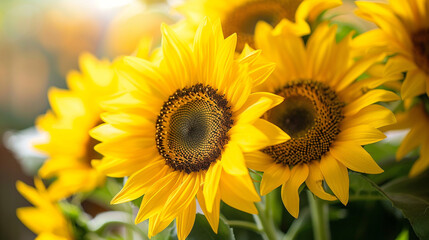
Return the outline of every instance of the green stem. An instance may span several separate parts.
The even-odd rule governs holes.
[[[282,240],[291,240],[296,239],[296,237],[299,232],[303,227],[305,225],[308,223],[310,217],[310,213],[308,208],[304,208],[299,214],[300,214],[299,218],[294,220],[289,228],[287,232],[283,237]]]
[[[266,213],[269,213],[269,208],[268,210],[269,205],[264,207],[262,203],[261,202],[257,202],[255,203],[257,210],[258,208],[258,216],[257,214],[260,223],[261,223],[263,230],[266,236],[265,237],[270,240],[276,240],[278,239],[277,234],[277,230],[275,229],[275,225],[273,219]]]
[[[328,210],[329,212],[328,206],[325,202],[320,199],[312,194],[309,190],[307,194],[309,202],[311,214],[313,229],[314,236],[315,240],[330,240],[329,221]]]
[[[235,220],[226,220],[228,221],[224,221],[230,226],[233,227],[237,227],[246,229],[259,233],[263,231],[263,230],[257,227],[257,225],[251,222]]]

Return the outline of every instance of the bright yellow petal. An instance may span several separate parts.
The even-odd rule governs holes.
[[[208,213],[205,203],[206,201],[202,190],[201,187],[197,194],[198,202],[204,214],[210,225],[215,233],[217,233],[218,229],[219,220],[220,206],[220,195],[221,195],[220,191],[217,191],[216,193],[212,211]]]
[[[219,182],[221,177],[222,169],[222,164],[219,162],[215,162],[217,163],[213,163],[207,171],[205,177],[203,192],[206,202],[206,204],[208,212],[212,212],[215,198],[218,191]]]
[[[377,142],[382,140],[387,137],[382,133],[382,132],[375,128],[369,125],[357,125],[359,126],[355,126],[342,130],[338,135],[336,141],[352,141],[360,145],[364,145]]]
[[[261,182],[260,189],[261,195],[265,195],[272,191],[276,188],[282,184],[285,184],[287,180],[288,180],[290,175],[290,171],[289,166],[285,166],[282,164],[275,164],[270,167],[271,168],[266,169],[263,175]]]
[[[324,179],[320,169],[320,165],[318,161],[312,161],[309,165],[309,175],[306,181],[306,185],[310,190],[312,192],[318,197],[325,200],[331,201],[336,200],[336,197],[331,195],[331,194],[326,193],[323,187],[323,181]]]
[[[382,173],[383,171],[377,164],[373,159],[369,153],[356,143],[352,142],[335,142],[333,146],[330,148],[330,152],[334,158],[343,164],[348,168],[354,171],[372,174]]]
[[[363,124],[367,124],[375,128],[379,128],[385,126],[393,124],[397,121],[392,111],[380,105],[371,105],[366,107],[361,110],[356,114],[354,116],[345,118],[341,123],[341,127],[345,129],[355,126],[361,125]]]
[[[159,160],[151,162],[151,163],[142,169],[138,171],[134,174],[130,176],[124,186],[118,194],[111,200],[111,204],[117,204],[131,201],[144,195],[151,186],[155,181],[161,178],[166,174],[165,163],[163,159],[159,159]]]
[[[340,201],[345,205],[347,204],[349,196],[349,177],[347,168],[343,164],[338,162],[329,152],[323,156],[320,162],[320,168],[326,182],[330,188]]]
[[[270,167],[275,164],[275,163],[272,158],[268,155],[264,153],[259,151],[254,151],[256,152],[244,153],[244,156],[247,166],[252,169],[259,171],[264,171]]]
[[[179,215],[176,220],[177,230],[178,239],[180,240],[184,239],[188,236],[191,231],[194,224],[196,212],[196,200],[193,200],[189,206],[180,214]]]
[[[283,98],[275,94],[269,93],[257,92],[259,93],[254,93],[250,94],[246,102],[238,112],[237,110],[237,124],[252,123],[258,119],[268,110],[279,104],[283,101]]]
[[[250,124],[240,124],[231,128],[229,132],[231,137],[229,141],[236,143],[240,148],[244,152],[248,152],[255,151],[270,145],[270,141],[266,135],[256,127]]]
[[[172,191],[161,212],[160,217],[163,218],[172,218],[178,216],[183,209],[188,207],[195,198],[200,185],[200,178],[199,173],[191,172],[193,173],[186,174],[183,178],[181,184]]]
[[[301,164],[293,167],[291,171],[289,179],[282,187],[281,195],[282,199],[284,205],[288,211],[293,217],[298,218],[299,212],[299,194],[298,190],[301,185],[307,178],[309,173],[309,169],[307,164]]]
[[[408,71],[405,79],[402,85],[401,91],[401,95],[402,99],[406,99],[411,98],[417,96],[426,92],[425,83],[426,85],[426,80],[427,76],[426,75],[423,71],[419,69],[414,69],[416,70],[412,70]]]
[[[160,213],[172,190],[179,186],[179,180],[181,180],[180,176],[177,172],[172,172],[160,179],[150,187],[146,194],[143,198],[139,211],[137,214],[135,221],[136,224],[145,220],[148,218]]]
[[[379,89],[375,89],[375,90],[370,91],[354,101],[344,107],[343,111],[345,116],[350,116],[355,114],[361,110],[363,108],[374,103],[381,101],[385,102],[399,100],[398,96],[392,92],[384,90]]]
[[[246,165],[245,167],[245,163],[242,151],[239,146],[235,143],[231,142],[226,145],[224,152],[222,154],[221,163],[224,170],[229,173],[233,175],[244,175],[248,174],[248,171]]]
[[[269,145],[276,145],[284,142],[290,139],[290,136],[278,127],[275,125],[263,119],[258,119],[254,122],[254,126],[257,128],[267,136],[270,142]]]

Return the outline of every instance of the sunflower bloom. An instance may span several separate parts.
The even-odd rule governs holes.
[[[31,203],[36,207],[23,207],[17,209],[17,215],[21,222],[25,225],[32,231],[38,235],[37,240],[74,240],[71,228],[67,220],[54,200],[50,198],[50,196],[45,187],[40,179],[35,179],[35,184],[36,188],[33,188],[20,181],[17,182],[16,186],[19,192]]]
[[[67,78],[69,90],[64,90],[55,88],[51,88],[48,95],[52,110],[37,119],[36,126],[42,131],[46,132],[49,136],[49,140],[43,143],[39,143],[36,147],[48,155],[48,159],[44,164],[39,171],[39,175],[43,178],[47,178],[58,177],[48,189],[54,198],[59,199],[69,196],[74,193],[90,191],[103,183],[105,178],[101,173],[91,166],[91,160],[101,157],[93,148],[98,142],[89,136],[89,130],[98,125],[101,120],[99,116],[101,112],[99,104],[102,99],[115,92],[117,88],[117,84],[111,64],[107,61],[99,61],[91,55],[87,54],[83,54],[80,59],[82,73],[75,71],[71,72]]]
[[[400,160],[405,157],[408,153],[417,148],[420,147],[419,152],[420,156],[413,165],[408,176],[413,177],[425,171],[429,166],[429,113],[427,109],[423,103],[418,103],[405,112],[397,114],[396,113],[397,123],[386,128],[383,128],[383,130],[389,130],[410,129],[409,133],[406,135],[396,153],[396,159]]]
[[[290,135],[291,141],[268,147],[259,152],[246,154],[249,168],[264,172],[260,189],[263,196],[282,184],[281,194],[284,205],[295,219],[299,213],[299,198],[298,189],[304,181],[308,188],[319,198],[327,200],[336,200],[334,196],[325,192],[321,181],[325,181],[335,195],[344,205],[348,203],[349,189],[348,169],[359,172],[375,174],[383,171],[361,146],[382,140],[386,136],[376,128],[394,123],[395,119],[391,111],[379,105],[374,105],[375,102],[397,100],[398,96],[391,92],[383,90],[367,90],[383,83],[383,79],[369,79],[353,83],[356,78],[362,74],[371,66],[384,58],[381,54],[368,55],[356,62],[352,61],[350,50],[351,34],[337,44],[335,38],[336,26],[329,27],[327,23],[322,23],[309,38],[306,47],[301,37],[291,34],[276,35],[268,24],[260,23],[257,27],[255,38],[256,46],[262,50],[262,55],[267,59],[276,63],[276,69],[262,87],[285,98],[284,102],[266,113],[266,118]]]
[[[253,203],[260,200],[246,167],[243,153],[254,151],[270,145],[275,141],[277,145],[290,137],[274,125],[260,118],[264,112],[280,103],[283,98],[270,93],[257,92],[251,93],[253,86],[264,81],[273,69],[273,64],[257,65],[255,62],[260,52],[256,51],[235,60],[236,34],[224,39],[220,22],[213,24],[207,18],[199,27],[192,47],[185,41],[174,33],[170,27],[163,25],[162,30],[163,39],[162,44],[163,59],[158,65],[137,57],[127,57],[123,60],[128,66],[133,67],[136,71],[121,71],[120,75],[128,77],[129,81],[135,84],[137,90],[117,96],[103,104],[107,112],[101,115],[105,123],[90,131],[92,136],[102,142],[94,148],[106,157],[96,164],[99,169],[110,176],[118,177],[129,176],[125,185],[112,201],[113,204],[127,202],[144,195],[140,208],[135,220],[136,224],[149,218],[149,236],[155,235],[176,219],[177,230],[179,239],[185,239],[191,230],[195,219],[197,199],[213,230],[217,232],[219,217],[220,200],[233,207],[249,213],[258,213]]]
[[[389,3],[356,2],[359,8],[356,12],[357,15],[378,25],[381,29],[376,29],[366,33],[359,37],[357,42],[358,46],[370,46],[375,47],[380,50],[385,50],[399,54],[390,59],[392,67],[400,71],[408,71],[401,89],[401,97],[404,99],[411,98],[425,93],[429,96],[429,0],[411,0],[407,1],[395,0],[390,0]]]
[[[319,14],[325,10],[338,6],[342,4],[342,0],[220,0],[216,1],[206,0],[190,0],[177,9],[189,18],[191,21],[198,22],[205,16],[209,16],[213,19],[221,19],[223,31],[226,35],[237,33],[238,40],[237,45],[237,51],[240,52],[247,43],[254,48],[254,32],[257,21],[264,21],[274,26],[281,22],[288,27],[283,28],[298,34],[303,35],[310,33],[310,27],[307,22],[307,20],[311,22],[315,21]]]

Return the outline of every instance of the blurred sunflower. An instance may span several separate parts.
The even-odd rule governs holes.
[[[80,56],[80,65],[82,72],[72,71],[67,78],[67,82],[70,89],[68,90],[53,88],[49,91],[49,99],[52,109],[36,120],[36,126],[42,131],[46,132],[49,136],[49,141],[42,143],[38,143],[36,147],[48,155],[48,159],[43,165],[39,171],[39,175],[45,179],[54,177],[58,178],[50,186],[49,191],[56,200],[78,192],[83,192],[90,191],[104,182],[104,176],[91,166],[91,160],[102,157],[92,148],[97,144],[97,141],[90,137],[88,131],[101,122],[100,116],[101,110],[99,103],[107,96],[117,91],[117,82],[114,72],[110,63],[106,60],[100,61],[88,53]]]
[[[177,9],[192,21],[199,22],[204,16],[208,16],[214,19],[220,18],[223,26],[223,32],[227,35],[237,33],[237,51],[241,52],[246,42],[254,48],[254,33],[255,27],[258,21],[265,21],[274,27],[281,22],[288,27],[282,29],[287,29],[301,35],[309,34],[310,30],[307,20],[312,22],[325,10],[341,5],[342,0],[220,0],[216,1],[204,0],[189,0]]]
[[[408,71],[407,75],[402,85],[401,94],[403,99],[411,98],[418,95],[426,93],[429,97],[429,0],[411,0],[407,1],[395,0],[389,0],[390,4],[385,3],[365,2],[355,2],[359,8],[356,12],[357,15],[378,25],[381,28],[373,30],[359,37],[357,43],[360,46],[371,46],[376,47],[380,50],[386,50],[399,54],[390,60],[396,62],[395,66],[403,71]]]
[[[264,90],[272,92],[285,98],[284,102],[266,113],[266,118],[291,136],[291,141],[268,147],[259,152],[247,154],[248,167],[264,172],[260,188],[261,194],[265,195],[282,184],[281,196],[286,209],[296,218],[299,212],[299,188],[304,181],[309,189],[319,198],[327,200],[335,200],[335,197],[325,192],[321,181],[325,181],[332,191],[343,204],[347,204],[349,187],[348,168],[354,171],[375,174],[383,171],[361,146],[382,140],[386,136],[376,128],[394,123],[395,119],[391,111],[379,105],[374,105],[375,102],[397,100],[398,96],[391,92],[379,89],[369,90],[386,81],[382,79],[363,80],[353,84],[353,82],[371,66],[383,58],[382,54],[367,55],[356,62],[352,60],[350,49],[351,33],[337,44],[335,36],[337,27],[322,23],[309,38],[306,46],[300,36],[286,33],[279,35],[274,34],[271,25],[259,23],[256,30],[255,38],[256,46],[262,50],[262,55],[268,60],[273,61],[277,64],[274,72],[262,86]]]
[[[239,59],[235,59],[236,34],[224,39],[220,22],[213,24],[206,19],[199,27],[192,47],[164,24],[162,28],[163,39],[162,44],[163,59],[158,65],[137,57],[127,57],[123,60],[137,72],[120,70],[120,75],[128,76],[129,81],[135,84],[138,90],[124,94],[105,102],[103,107],[108,111],[102,115],[102,119],[106,122],[91,131],[91,135],[102,142],[94,148],[106,157],[96,165],[109,176],[119,177],[130,176],[122,189],[111,202],[115,204],[130,201],[144,195],[139,211],[135,220],[136,224],[149,218],[149,236],[155,235],[176,219],[178,238],[184,240],[191,230],[195,219],[196,209],[196,197],[212,228],[216,233],[218,229],[220,200],[235,208],[250,213],[258,213],[253,203],[260,200],[246,167],[243,152],[254,151],[270,145],[286,141],[289,137],[278,128],[260,117],[263,113],[281,102],[282,98],[270,93],[251,93],[253,86],[264,81],[273,69],[273,64],[253,65],[260,51],[252,52]]]
[[[17,215],[21,222],[25,225],[32,231],[38,235],[37,240],[70,240],[74,239],[71,227],[55,200],[51,199],[41,180],[36,178],[35,183],[36,188],[33,188],[20,181],[17,182],[16,186],[19,192],[31,203],[36,207],[23,207],[17,209]]]
[[[419,151],[420,155],[419,159],[414,163],[410,171],[409,176],[412,177],[416,176],[426,170],[429,166],[429,111],[425,106],[424,102],[420,102],[409,109],[405,112],[396,114],[397,123],[386,128],[383,128],[383,130],[389,130],[410,129],[409,133],[406,135],[396,153],[396,159],[400,160],[406,156],[409,152],[419,147],[420,147]]]

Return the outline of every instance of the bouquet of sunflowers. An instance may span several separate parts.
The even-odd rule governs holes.
[[[261,239],[266,240],[313,239],[429,239],[429,33],[429,0],[390,1],[382,3],[359,1],[350,13],[375,24],[372,30],[360,31],[351,24],[345,24],[327,13],[342,4],[342,0],[186,0],[170,10],[183,17],[178,21],[160,26],[163,39],[159,42],[150,35],[142,38],[132,54],[107,60],[83,52],[79,59],[80,70],[67,74],[67,89],[51,88],[48,93],[51,109],[37,119],[35,126],[48,137],[42,141],[34,141],[34,146],[48,157],[34,178],[34,188],[19,181],[15,187],[34,207],[17,208],[17,217],[42,240],[155,239]]]

